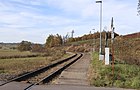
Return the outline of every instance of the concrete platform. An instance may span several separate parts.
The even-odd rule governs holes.
[[[6,84],[2,86],[0,86],[0,90],[23,90],[28,86],[31,84],[27,84],[20,82],[12,82],[7,84]]]
[[[72,65],[62,72],[58,79],[54,81],[56,83],[54,84],[67,85],[87,85],[88,87],[89,83],[87,79],[87,75],[90,62],[91,58],[90,60],[90,55],[91,54],[87,53],[83,55],[83,57]]]
[[[47,85],[45,86],[43,85],[43,86],[36,86],[32,88],[31,90],[132,90],[132,89],[123,89],[123,88],[104,88],[104,87],[77,86],[77,85]],[[133,90],[134,90],[134,89]]]

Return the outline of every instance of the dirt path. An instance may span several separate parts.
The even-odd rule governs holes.
[[[69,67],[64,71],[62,72],[58,79],[53,82],[56,84],[62,85],[60,84],[69,85],[89,85],[89,83],[87,79],[88,79],[87,76],[89,66],[91,58],[90,59],[90,55],[91,54],[88,53],[84,54],[82,58],[75,63]]]

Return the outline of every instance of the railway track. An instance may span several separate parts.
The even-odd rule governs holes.
[[[71,65],[83,56],[83,54],[76,54],[70,57],[55,63],[49,65],[38,70],[34,71],[31,72],[18,77],[8,81],[0,85],[1,86],[2,86],[11,82],[15,81],[20,82],[24,81],[25,82],[30,83],[30,85],[24,88],[26,89],[23,90],[29,90],[34,86],[36,85],[48,83],[52,80],[57,76],[60,74],[61,74],[61,72]]]

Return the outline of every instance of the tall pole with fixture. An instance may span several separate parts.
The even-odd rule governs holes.
[[[101,33],[102,27],[102,1],[96,1],[96,3],[100,3],[100,42],[99,55],[99,60],[102,60],[101,55],[102,57],[102,37]]]

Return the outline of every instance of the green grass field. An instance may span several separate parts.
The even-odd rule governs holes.
[[[105,66],[103,61],[99,61],[98,56],[99,56],[98,53],[93,53],[93,59],[91,65],[92,63],[91,68],[92,71],[91,76],[91,85],[97,86],[100,87],[114,87],[125,88],[140,89],[140,67],[136,65],[132,65],[124,63],[116,63],[114,67],[115,68],[114,71],[114,76],[112,72],[112,67],[111,65],[107,66]]]

